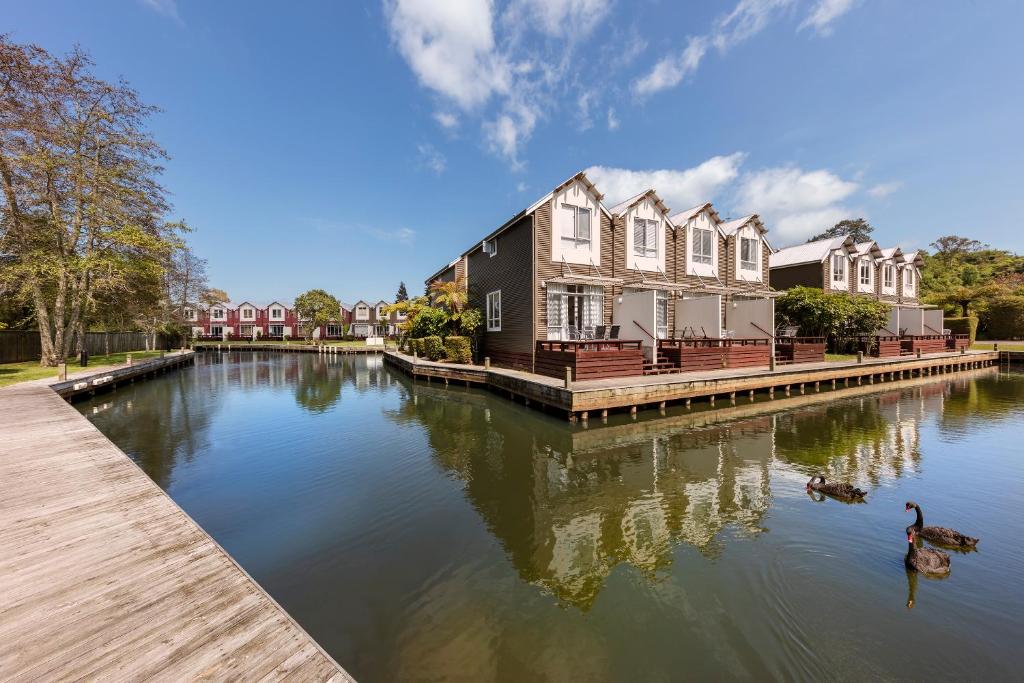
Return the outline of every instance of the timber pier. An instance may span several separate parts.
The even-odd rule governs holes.
[[[64,399],[105,388],[194,360],[191,351],[85,377],[74,377],[51,388],[47,380],[20,383],[0,390],[0,666],[0,680],[282,680],[351,681],[347,673],[207,534],[138,467]]]
[[[780,366],[773,370],[766,367],[695,371],[668,375],[649,375],[573,381],[569,372],[564,380],[521,371],[484,366],[433,362],[392,351],[385,352],[384,361],[416,379],[484,386],[528,406],[562,413],[571,421],[607,416],[610,411],[627,411],[635,416],[638,410],[682,404],[688,407],[694,402],[734,404],[738,397],[754,398],[755,393],[766,393],[769,397],[819,391],[823,388],[837,389],[998,365],[1001,354],[996,351],[965,351],[832,362],[814,362]]]

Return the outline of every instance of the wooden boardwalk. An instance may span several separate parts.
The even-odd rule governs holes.
[[[0,388],[0,680],[347,680],[351,678],[239,565],[124,454],[51,389],[45,380]]]

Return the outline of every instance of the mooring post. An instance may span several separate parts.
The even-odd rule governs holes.
[[[572,381],[572,368],[569,366],[565,366],[565,375],[564,388],[568,390],[571,389]]]
[[[752,402],[755,398],[755,392],[752,388],[750,391],[749,389],[749,398]]]
[[[961,345],[960,350],[961,355],[965,355],[966,351],[966,347]]]
[[[126,362],[128,367],[131,367],[133,364],[133,359],[131,354],[129,352],[126,357]]]
[[[773,352],[770,356],[769,363],[769,368],[772,373],[776,370],[776,359],[774,354]]]
[[[863,351],[858,351],[857,354],[857,363],[859,364],[863,363],[864,354]]]
[[[658,405],[658,408],[661,413],[664,413],[666,408],[666,402],[664,401],[660,401]]]
[[[916,357],[917,359],[921,359],[922,355],[922,352],[920,348],[919,347],[916,351]]]
[[[710,402],[710,405],[714,406],[715,402],[715,395],[713,394],[711,394],[709,398]]]
[[[835,378],[834,377],[831,381],[831,385],[832,389],[835,389],[837,383]]]
[[[67,381],[67,364],[65,359],[61,364],[59,371],[58,377],[60,381]]]
[[[999,350],[999,346],[998,343],[994,343],[993,346],[993,351],[998,354]]]
[[[814,384],[814,387],[816,392],[820,391],[820,381],[816,381]]]
[[[589,417],[589,413],[588,411],[584,411],[582,412],[581,412],[580,416],[583,422],[585,423],[588,421]]]
[[[484,366],[485,370],[489,370],[490,368],[490,358],[485,356],[484,361]]]

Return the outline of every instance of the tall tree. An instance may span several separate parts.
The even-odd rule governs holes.
[[[978,240],[956,235],[948,235],[940,237],[930,244],[935,252],[935,256],[941,260],[947,266],[952,265],[952,263],[967,254],[982,250],[986,246]]]
[[[295,299],[294,306],[297,316],[302,323],[305,337],[308,341],[312,336],[314,329],[326,325],[332,320],[341,320],[341,306],[339,300],[322,289],[314,289],[301,294]]]
[[[0,35],[0,246],[15,259],[11,269],[34,306],[42,346],[41,364],[54,366],[70,352],[73,337],[84,331],[100,290],[118,290],[136,273],[138,261],[158,261],[167,251],[169,234],[160,217],[168,208],[163,189],[157,181],[165,154],[143,126],[153,112],[125,82],[107,83],[91,74],[92,61],[78,48],[62,59],[38,47],[17,45]]]
[[[870,241],[874,228],[863,218],[858,218],[854,219],[845,219],[837,223],[832,227],[808,239],[808,242],[811,242],[850,235],[856,243]]]
[[[211,305],[231,301],[226,291],[218,288],[204,288],[200,296],[200,301],[208,305]]]
[[[404,281],[401,281],[397,292],[395,300],[396,302],[407,301],[409,297]]]

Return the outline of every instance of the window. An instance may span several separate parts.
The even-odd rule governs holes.
[[[219,326],[211,326],[210,331],[211,336],[218,337],[223,337],[223,327],[218,325]]]
[[[491,257],[493,257],[498,254],[497,241],[496,237],[489,240],[484,240],[482,243],[482,248],[483,252],[487,254]]]
[[[832,260],[832,278],[833,282],[844,282],[846,278],[846,257],[842,254],[834,254]]]
[[[251,337],[253,332],[253,325],[240,325],[240,336],[245,337]]]
[[[271,311],[271,319],[279,320],[283,318],[283,309],[279,308],[272,308]]]
[[[501,290],[488,293],[486,297],[486,309],[487,331],[497,332],[501,332]]]
[[[188,307],[185,311],[185,318],[188,320],[196,320],[196,311]]]
[[[342,328],[340,325],[332,324],[328,324],[326,328],[326,335],[330,337],[335,337],[342,336]]]
[[[368,320],[369,316],[369,308],[365,305],[358,305],[355,310],[355,316],[357,320]]]
[[[277,336],[279,337],[284,335],[284,329],[282,325],[269,325],[269,334],[272,336]]]
[[[668,321],[669,299],[667,292],[660,290],[656,292],[656,333],[658,339],[664,339],[668,337]]]
[[[895,265],[888,264],[883,267],[883,286],[888,289],[894,288],[895,284]]]
[[[224,310],[222,309],[216,308],[212,310],[212,318],[215,319],[220,320],[224,319]]]
[[[914,282],[914,269],[911,267],[907,267],[905,271],[904,283],[907,288],[913,288]]]
[[[578,207],[563,203],[562,208],[565,219],[563,225],[561,238],[563,245],[573,248],[585,247],[589,248],[591,241],[591,212],[589,208]]]
[[[599,286],[552,283],[547,286],[547,338],[552,339],[570,339],[573,335],[569,333],[574,331],[577,336],[583,332],[592,330],[598,325],[603,324],[603,310],[604,288]]]
[[[694,227],[692,233],[692,243],[693,247],[692,262],[700,264],[713,265],[713,256],[714,238],[713,231],[709,229]]]
[[[633,218],[633,233],[634,255],[642,257],[658,257],[658,236],[657,232],[660,221],[637,218]]]
[[[247,307],[242,309],[241,314],[242,319],[249,320],[253,320],[255,317],[255,311],[251,308]]]
[[[869,259],[862,259],[859,264],[859,283],[863,286],[871,286],[871,276],[872,264]]]
[[[751,238],[741,237],[740,242],[740,266],[742,270],[755,271],[759,271],[758,262],[759,258],[758,240]]]

